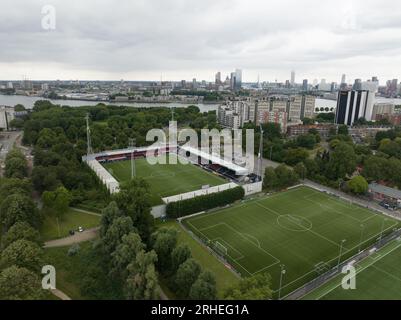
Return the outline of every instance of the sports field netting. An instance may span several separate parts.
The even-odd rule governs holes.
[[[304,297],[304,299],[309,300],[321,299],[326,300],[401,300],[401,240],[396,240],[385,247],[378,252],[370,256],[355,266],[357,274],[355,278],[356,290],[346,290],[342,288],[341,282],[343,275],[336,278]]]
[[[377,240],[383,227],[384,233],[390,232],[398,226],[398,222],[383,215],[307,187],[300,187],[263,198],[255,199],[233,207],[183,220],[184,224],[193,232],[207,243],[213,243],[217,241],[227,247],[227,254],[226,259],[232,264],[234,268],[244,276],[251,276],[263,271],[271,274],[273,289],[278,290],[280,275],[280,266],[284,263],[286,271],[283,281],[282,295],[289,293],[326,271],[336,266],[342,240],[346,240],[343,245],[342,260],[346,259],[358,252],[361,238],[361,248],[365,247]]]
[[[151,199],[152,205],[162,204],[161,198],[201,189],[203,185],[207,185],[214,186],[223,184],[229,182],[217,175],[191,164],[184,165],[179,162],[176,164],[157,164],[153,165],[149,164],[145,158],[135,160],[136,176],[143,178],[149,183],[151,191]],[[103,164],[103,166],[120,182],[125,182],[131,180],[131,160],[119,161]],[[177,155],[171,155],[173,158]]]

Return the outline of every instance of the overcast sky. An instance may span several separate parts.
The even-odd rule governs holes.
[[[340,82],[341,74],[345,73],[349,82],[356,78],[366,79],[377,74],[382,84],[388,79],[401,78],[401,2],[396,0],[282,0],[276,1],[264,0],[46,0],[0,0],[0,79],[12,79],[19,80],[24,76],[34,79],[160,80],[161,74],[164,80],[198,79],[212,81],[216,72],[221,70],[223,77],[236,68],[243,69],[243,81],[255,82],[259,74],[261,81],[284,81],[290,78],[291,69],[296,70],[296,81],[300,82],[305,78]],[[41,12],[43,5],[53,5],[56,10],[56,30],[43,30],[41,24],[43,16]]]

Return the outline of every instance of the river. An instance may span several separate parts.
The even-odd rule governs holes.
[[[186,107],[190,105],[194,105],[198,107],[201,112],[205,112],[210,111],[217,110],[219,104],[207,104],[175,103],[149,103],[127,102],[104,102],[102,103],[113,105],[122,106],[126,106],[139,108],[146,107],[164,107],[173,108]],[[33,108],[34,102],[38,100],[42,100],[45,98],[39,97],[35,97],[16,95],[0,95],[0,105],[13,106],[17,104],[22,104],[28,109]],[[50,100],[53,104],[68,105],[73,107],[86,106],[92,106],[103,102],[97,101],[69,100],[59,100],[45,99]]]
[[[103,102],[106,104],[122,106],[122,105],[127,106],[139,108],[144,107],[166,107],[171,108],[178,107],[186,107],[190,105],[194,105],[198,106],[201,112],[205,112],[210,111],[217,110],[219,104],[205,104],[161,103],[149,103],[127,102]],[[40,97],[34,97],[15,95],[0,95],[0,105],[14,106],[17,104],[21,104],[28,108],[32,108],[35,102],[35,101],[45,99]],[[75,107],[82,106],[89,106],[96,105],[101,102],[95,101],[69,100],[55,100],[47,99],[56,104],[67,105]],[[335,100],[321,99],[316,99],[315,107],[332,107],[336,107],[337,103]],[[401,99],[391,99],[379,97],[375,100],[380,103],[387,102],[392,102],[397,105],[401,105]]]

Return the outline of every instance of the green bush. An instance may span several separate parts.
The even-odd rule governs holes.
[[[244,197],[245,193],[243,188],[239,186],[235,188],[216,193],[201,196],[168,204],[166,210],[167,216],[170,218],[176,218],[207,210],[229,204],[241,199]]]

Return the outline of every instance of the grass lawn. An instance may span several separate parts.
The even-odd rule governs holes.
[[[401,300],[401,240],[395,240],[379,251],[373,254],[366,259],[355,265],[357,274],[355,278],[356,282],[356,290],[344,290],[341,285],[341,280],[344,275],[337,277],[304,297],[305,300],[319,300],[317,299],[327,300]]]
[[[56,268],[56,288],[68,295],[72,300],[80,300],[88,298],[83,296],[82,297],[79,286],[82,281],[82,278],[85,272],[85,267],[88,265],[82,257],[85,251],[90,250],[93,242],[80,243],[80,252],[76,255],[71,257],[67,255],[69,247],[49,248],[45,249],[45,263],[52,265]]]
[[[399,222],[385,216],[307,187],[300,187],[279,193],[267,197],[246,201],[239,205],[214,212],[187,219],[183,221],[193,232],[201,237],[224,256],[242,276],[250,276],[262,272],[270,273],[272,277],[272,286],[278,296],[281,268],[286,270],[282,283],[282,296],[289,293],[337,264],[338,258],[342,249],[341,260],[350,257],[358,252],[359,246],[366,247],[377,239],[383,230],[387,233],[399,226]]]
[[[78,227],[81,226],[86,229],[98,226],[100,222],[100,216],[92,214],[81,212],[70,208],[62,217],[61,219],[58,219],[55,214],[45,212],[43,224],[40,231],[41,232],[42,240],[46,241],[54,239],[61,238],[68,236],[70,230],[77,230]]]
[[[239,278],[231,271],[225,266],[214,256],[189,235],[177,222],[173,221],[169,221],[167,222],[163,222],[158,225],[160,227],[170,227],[179,230],[178,243],[184,243],[188,245],[191,250],[193,258],[194,258],[206,269],[210,270],[215,275],[217,283],[217,289],[220,296],[224,289],[239,281]]]
[[[228,182],[215,174],[206,171],[192,164],[183,165],[178,160],[178,164],[157,164],[153,165],[149,164],[145,158],[135,160],[136,176],[146,179],[149,183],[152,195],[151,201],[153,205],[162,204],[161,198],[201,189],[203,185],[217,186]],[[125,182],[131,180],[131,160],[119,161],[111,163],[103,164],[106,169],[120,182]]]

